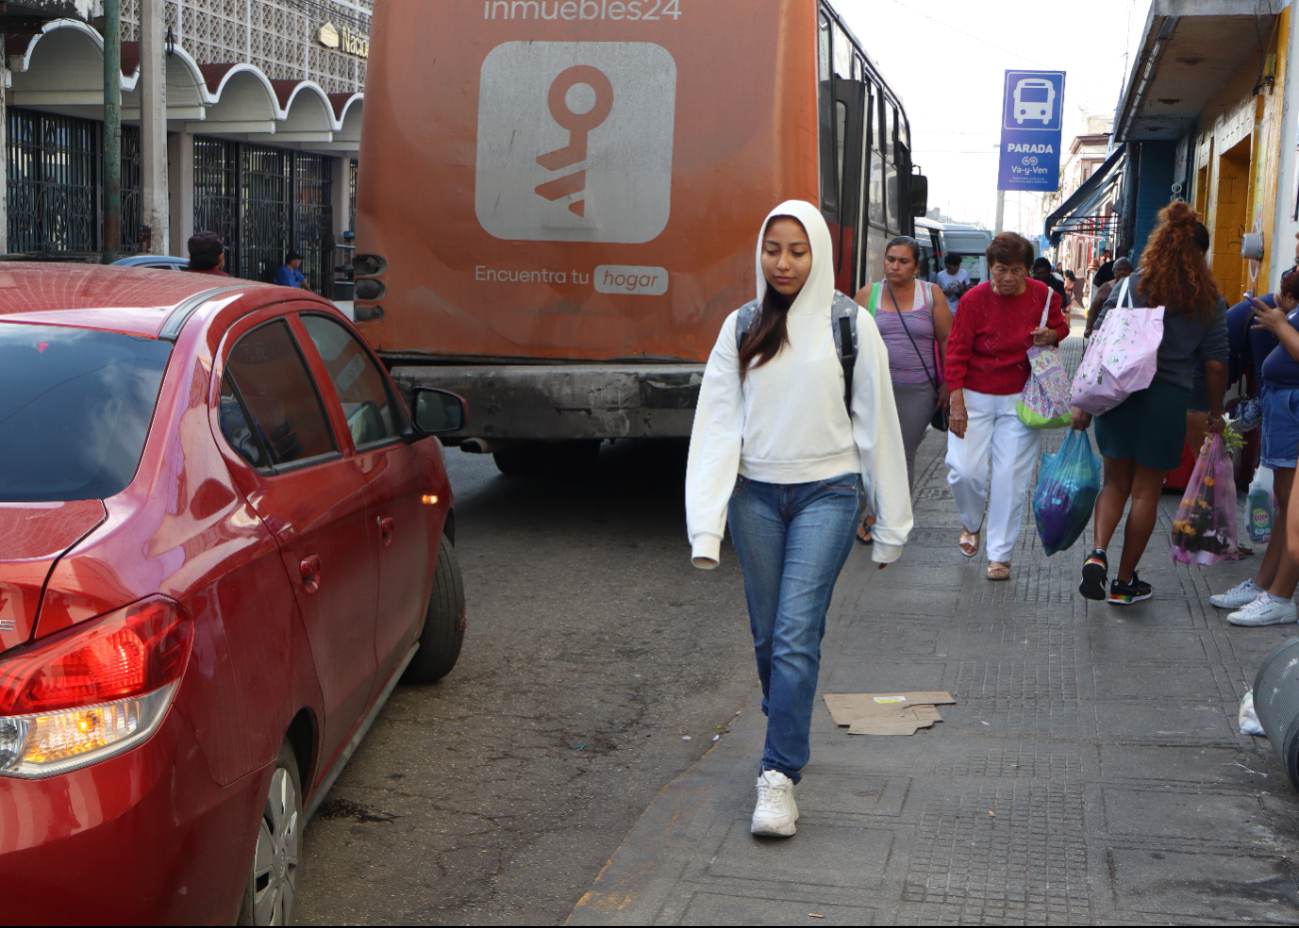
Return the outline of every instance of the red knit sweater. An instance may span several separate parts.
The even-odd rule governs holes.
[[[1039,326],[1043,307],[1049,293],[1051,302],[1047,325],[1057,331],[1062,342],[1068,335],[1071,327],[1063,314],[1059,296],[1042,282],[1029,278],[1024,293],[1013,297],[1004,297],[994,291],[990,282],[984,282],[973,288],[960,299],[951,333],[947,342],[945,360],[945,380],[949,390],[964,389],[995,395],[1011,395],[1022,391],[1031,372],[1026,353],[1032,344],[1031,331]]]

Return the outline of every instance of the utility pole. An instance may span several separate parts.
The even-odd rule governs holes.
[[[146,227],[147,253],[166,254],[169,242],[169,212],[166,150],[167,140],[165,114],[166,105],[163,0],[139,0],[141,69],[140,79],[141,114],[142,222]]]
[[[103,0],[104,22],[104,116],[105,148],[103,205],[104,211],[102,264],[112,264],[120,246],[121,224],[121,84],[120,80],[121,30],[120,12],[122,0]]]
[[[996,217],[995,224],[995,233],[1000,234],[1004,229],[1005,194],[1004,190],[999,189],[997,197]]]

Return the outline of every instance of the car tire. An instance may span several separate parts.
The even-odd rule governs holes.
[[[288,741],[281,746],[269,784],[256,844],[237,925],[285,925],[291,924],[299,879],[302,850],[303,813],[301,781],[296,756]]]
[[[430,683],[438,681],[454,668],[461,651],[466,625],[466,607],[463,580],[454,549],[444,534],[440,542],[432,592],[419,642],[420,646],[402,677],[404,683]]]
[[[503,475],[517,477],[533,477],[542,475],[545,470],[548,456],[546,444],[539,442],[529,442],[493,452],[493,459],[498,469]]]

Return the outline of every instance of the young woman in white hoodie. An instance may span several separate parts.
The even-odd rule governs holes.
[[[763,223],[757,247],[757,301],[727,317],[706,368],[693,427],[686,484],[686,509],[694,565],[706,569],[717,567],[722,538],[728,522],[743,575],[768,728],[751,831],[766,836],[793,836],[797,817],[793,788],[810,756],[809,737],[826,615],[838,576],[851,550],[863,495],[878,516],[872,557],[881,567],[896,560],[912,526],[906,459],[891,386],[888,353],[871,316],[841,295],[855,313],[857,349],[851,384],[847,386],[833,331],[835,294],[830,233],[817,207],[793,199],[778,206]],[[753,318],[741,345],[737,341],[737,319]]]

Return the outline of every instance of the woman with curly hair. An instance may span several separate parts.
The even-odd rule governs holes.
[[[1139,271],[1114,290],[1104,306],[1102,316],[1117,306],[1164,306],[1162,341],[1157,353],[1157,371],[1149,388],[1132,394],[1119,406],[1096,418],[1096,441],[1104,462],[1103,485],[1095,506],[1095,547],[1084,563],[1079,591],[1085,598],[1126,606],[1152,597],[1152,586],[1139,579],[1136,569],[1154,528],[1159,498],[1167,472],[1179,466],[1186,435],[1187,405],[1197,362],[1205,363],[1209,411],[1208,429],[1215,434],[1223,429],[1223,397],[1226,389],[1229,352],[1226,323],[1227,308],[1206,265],[1210,234],[1187,203],[1176,202],[1164,208],[1144,250]],[[1123,548],[1117,575],[1106,590],[1108,567],[1106,550],[1130,497],[1132,503],[1125,528]],[[1072,427],[1085,430],[1093,417],[1075,408]]]

